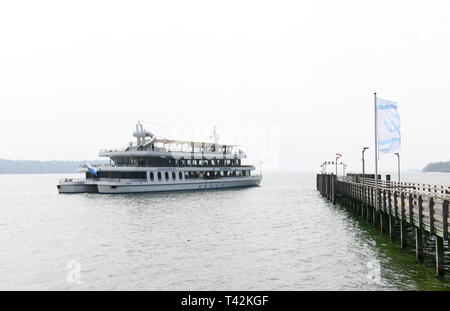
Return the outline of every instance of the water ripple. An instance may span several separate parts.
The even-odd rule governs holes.
[[[440,280],[433,277],[433,267],[429,265],[415,265],[413,256],[401,252],[396,245],[361,221],[355,220],[342,208],[326,201],[315,191],[315,175],[266,175],[261,188],[123,195],[101,195],[93,194],[57,195],[55,183],[61,176],[55,175],[0,176],[3,187],[0,191],[0,211],[2,215],[0,248],[6,250],[0,258],[0,289],[41,289],[168,290],[308,290],[449,289],[448,279]],[[66,280],[68,271],[67,262],[71,260],[77,260],[81,266],[81,284],[69,284]],[[379,282],[368,281],[369,268],[366,264],[375,262],[382,266]]]

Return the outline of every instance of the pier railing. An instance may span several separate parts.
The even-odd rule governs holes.
[[[437,195],[450,200],[450,186],[446,185],[440,185],[428,184],[409,182],[400,182],[389,180],[378,180],[378,188],[381,189],[391,190],[395,189],[399,191],[403,190],[405,192],[419,194],[424,194],[424,193]],[[336,180],[340,181],[353,182],[359,184],[363,184],[363,178],[357,178],[345,177],[343,178],[339,178]],[[364,184],[370,186],[375,186],[375,179],[371,178],[364,178]]]
[[[376,226],[380,227],[382,232],[389,231],[390,237],[394,239],[394,223],[398,222],[400,226],[400,240],[402,249],[406,246],[406,227],[410,226],[416,228],[416,254],[419,261],[423,258],[422,241],[422,232],[424,231],[435,237],[436,249],[436,270],[438,275],[443,274],[444,269],[443,264],[444,246],[443,241],[449,239],[450,230],[449,225],[449,214],[450,186],[425,184],[409,182],[399,182],[387,180],[378,180],[377,187],[374,178],[360,178],[356,176],[338,178],[334,175],[320,174],[317,177],[317,189],[334,204],[339,201],[354,211],[356,215],[363,217]]]
[[[413,226],[418,226],[431,234],[447,239],[449,231],[449,217],[448,208],[450,197],[449,187],[445,188],[442,186],[426,185],[415,183],[403,183],[382,181],[378,186],[378,195],[377,206],[375,206],[375,181],[371,180],[367,181],[363,184],[349,181],[337,180],[336,190],[339,195],[343,195],[359,201],[364,204],[374,207],[376,212],[393,216]]]

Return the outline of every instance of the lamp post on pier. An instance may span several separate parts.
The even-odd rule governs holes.
[[[336,160],[335,164],[336,170],[336,179],[338,175],[338,159],[342,157],[342,155],[338,153],[336,153]]]
[[[362,180],[363,198],[362,197],[363,201],[364,203],[366,198],[365,183],[365,165],[364,152],[370,147],[363,147],[362,152]],[[364,204],[363,202],[363,207],[364,205],[365,203]]]
[[[335,168],[336,166],[336,177],[337,179],[338,171],[338,161],[339,157],[336,157]]]
[[[363,147],[362,152],[362,175],[363,185],[364,187],[365,177],[365,165],[364,152],[368,149],[370,148],[368,147]]]
[[[398,152],[394,154],[397,156],[398,160],[398,181],[400,184],[400,154]]]

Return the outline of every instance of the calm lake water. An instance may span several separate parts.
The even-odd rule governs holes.
[[[434,276],[433,256],[427,256],[425,264],[416,264],[413,246],[401,251],[398,242],[392,242],[362,220],[358,220],[341,207],[330,204],[315,190],[315,174],[281,175],[265,174],[261,187],[240,189],[144,194],[112,195],[86,194],[58,195],[56,188],[57,180],[67,175],[0,175],[0,289],[7,290],[209,290],[353,290],[450,289],[450,276],[440,280]],[[405,180],[444,184],[450,184],[450,174],[428,174],[417,173],[403,175]],[[450,254],[446,251],[447,262]]]

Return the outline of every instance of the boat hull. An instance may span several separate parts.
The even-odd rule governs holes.
[[[157,192],[170,191],[196,190],[219,189],[228,188],[245,187],[258,186],[262,179],[258,176],[253,177],[243,178],[238,178],[231,180],[216,179],[214,180],[207,180],[195,182],[190,182],[158,184],[151,184],[147,183],[133,184],[107,183],[97,183],[98,191],[100,193],[106,194],[129,193]]]
[[[98,189],[96,184],[75,183],[62,183],[58,185],[57,186],[58,192],[61,193],[98,193]]]

